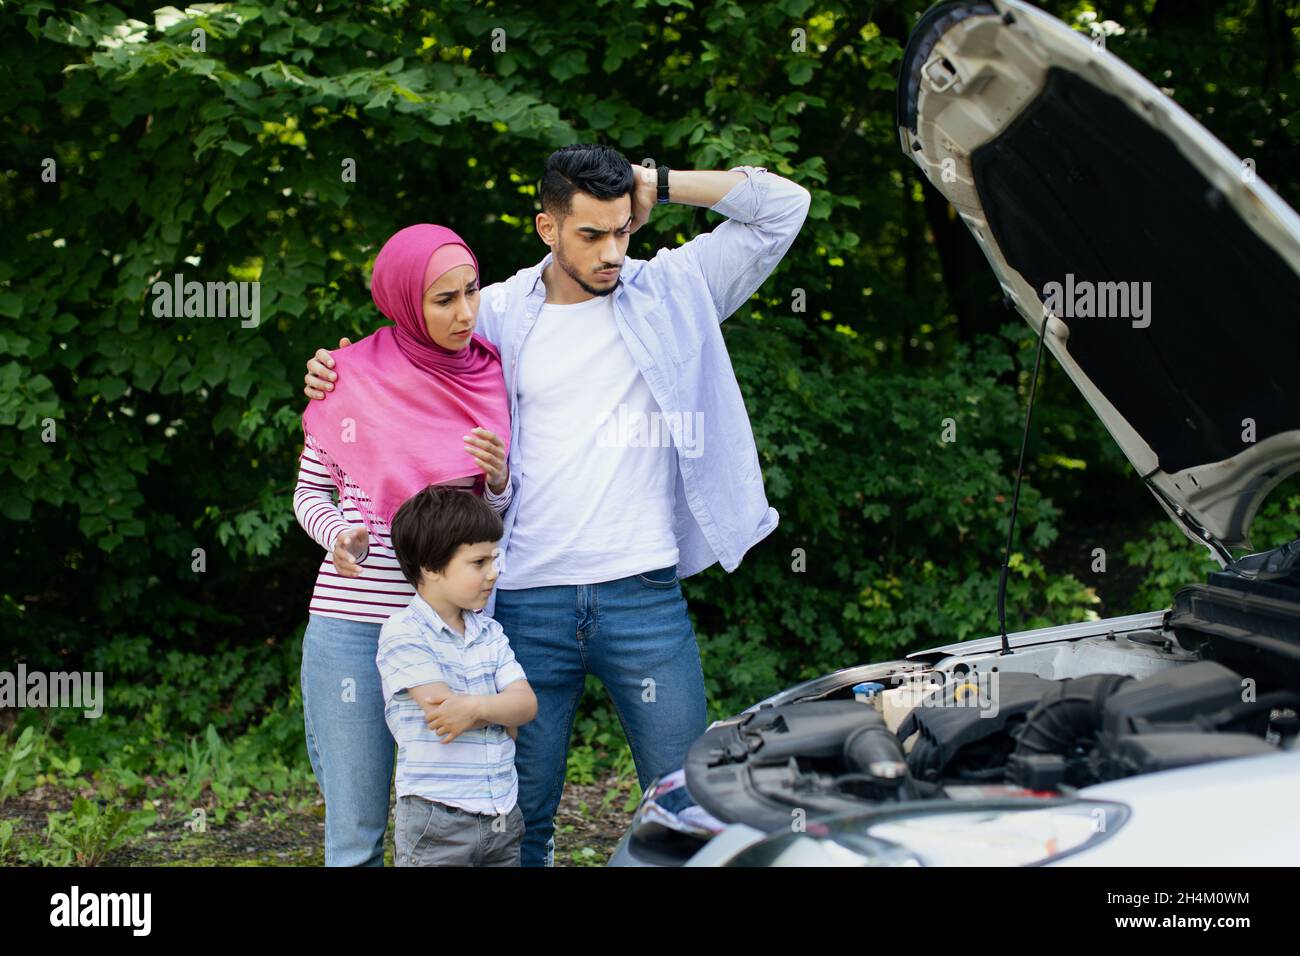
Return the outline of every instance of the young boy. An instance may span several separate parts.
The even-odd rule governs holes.
[[[514,764],[516,727],[536,717],[537,701],[499,623],[481,612],[497,578],[494,550],[502,534],[502,520],[486,502],[466,490],[432,485],[406,501],[393,517],[391,538],[400,567],[417,592],[408,607],[391,615],[381,629],[376,660],[382,683],[386,722],[398,745],[395,865],[400,866],[473,865],[518,867],[524,824],[517,802],[518,783]]]

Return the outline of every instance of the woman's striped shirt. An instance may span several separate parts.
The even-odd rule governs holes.
[[[361,577],[345,577],[336,571],[332,557],[334,545],[340,533],[365,525],[356,503],[369,504],[369,497],[346,475],[342,500],[336,503],[336,489],[327,469],[318,456],[312,435],[308,434],[300,457],[298,478],[294,496],[294,511],[300,525],[326,552],[319,569],[309,607],[311,614],[382,624],[392,614],[410,604],[415,591],[403,575],[390,541],[387,528],[382,526],[370,535],[368,550],[360,561]],[[500,496],[494,495],[481,477],[465,478],[448,484],[471,486],[499,513],[505,512],[511,499],[510,483]]]

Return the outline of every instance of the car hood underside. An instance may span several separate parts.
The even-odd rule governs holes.
[[[1112,55],[1024,3],[944,3],[926,15],[909,44],[900,79],[899,120],[903,148],[955,207],[986,254],[1008,298],[1037,331],[1048,311],[1047,345],[1169,513],[1187,533],[1227,561],[1229,548],[1249,547],[1249,526],[1265,495],[1300,466],[1300,389],[1295,371],[1300,295],[1300,219],[1244,164],[1167,97]]]

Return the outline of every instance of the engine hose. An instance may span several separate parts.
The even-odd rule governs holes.
[[[1046,695],[1028,716],[1017,737],[1015,756],[1046,754],[1067,756],[1071,748],[1078,744],[1093,741],[1102,723],[1102,715],[1105,702],[1118,688],[1133,679],[1125,675],[1095,674],[1086,677],[1062,680],[1057,689]]]
[[[895,734],[889,730],[880,716],[872,711],[868,722],[850,733],[844,740],[842,755],[843,764],[850,772],[841,779],[867,782],[877,794],[906,797],[910,775],[900,742]]]

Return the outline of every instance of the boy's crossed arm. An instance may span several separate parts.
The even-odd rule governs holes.
[[[517,741],[517,727],[535,718],[537,711],[537,700],[527,681],[521,678],[512,682],[503,691],[493,694],[454,694],[446,682],[438,681],[409,687],[408,691],[423,711],[428,727],[438,734],[442,743],[449,743],[465,731],[480,728],[493,724],[501,725],[513,739]]]

